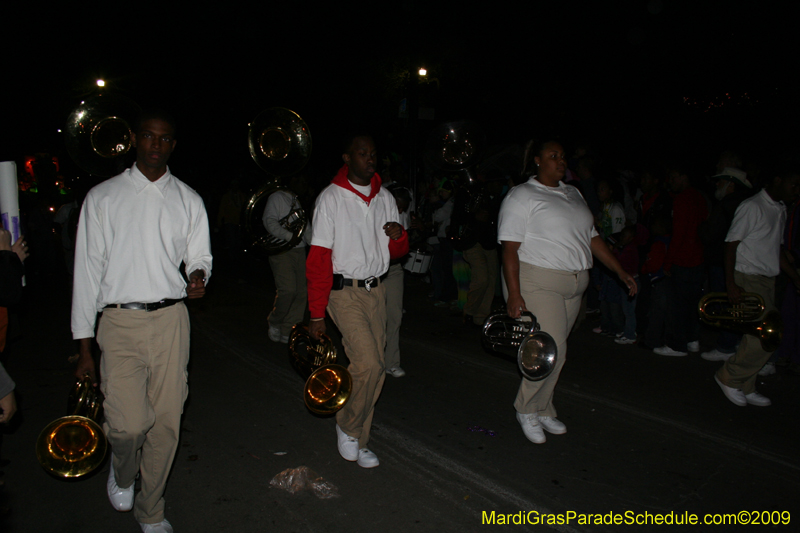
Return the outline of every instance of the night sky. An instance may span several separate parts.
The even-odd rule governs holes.
[[[172,109],[179,119],[179,145],[170,164],[177,175],[207,194],[214,193],[232,177],[244,174],[260,180],[262,173],[249,157],[246,141],[247,123],[266,107],[292,108],[307,121],[315,143],[309,173],[330,177],[340,164],[340,133],[353,125],[365,125],[375,132],[381,149],[408,155],[408,127],[397,115],[400,99],[408,95],[419,65],[429,68],[429,82],[417,86],[420,105],[434,109],[436,119],[419,123],[419,140],[439,121],[471,118],[485,130],[489,145],[523,144],[529,136],[556,131],[571,143],[593,141],[618,168],[647,165],[649,159],[676,152],[692,156],[701,174],[710,172],[720,149],[733,146],[752,159],[792,151],[797,139],[797,10],[768,2],[701,2],[662,0],[615,2],[407,2],[330,4],[316,9],[310,2],[243,4],[232,2],[173,7],[168,3],[99,4],[96,8],[3,7],[4,101],[0,157],[19,161],[25,154],[50,151],[67,159],[59,132],[72,108],[95,91],[94,79],[105,78],[110,88],[145,106],[156,105]]]

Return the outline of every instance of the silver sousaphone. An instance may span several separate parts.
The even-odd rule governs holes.
[[[485,347],[489,350],[516,358],[520,370],[524,378],[534,381],[538,381],[548,377],[555,367],[557,356],[557,346],[552,336],[541,330],[535,316],[526,310],[519,319],[515,319],[504,313],[495,313],[487,318],[482,331],[482,340]]]
[[[262,216],[270,195],[278,191],[285,191],[294,195],[290,189],[281,184],[282,179],[300,172],[310,158],[312,146],[311,136],[307,125],[299,115],[286,108],[275,107],[264,110],[251,122],[248,134],[248,143],[251,156],[257,165],[268,174],[268,181],[253,194],[245,206],[244,221],[247,248],[257,248],[271,255],[279,254],[290,250],[300,243],[307,226],[307,215],[296,199],[289,213],[280,220],[280,225],[293,235],[289,240],[282,239],[269,233],[263,225]]]
[[[133,146],[133,122],[140,113],[140,108],[135,102],[121,95],[101,94],[84,100],[70,114],[67,120],[65,135],[65,141],[68,152],[77,165],[92,175],[102,177],[111,177],[122,171],[125,161]]]

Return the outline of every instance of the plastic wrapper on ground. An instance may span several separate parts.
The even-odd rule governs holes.
[[[312,492],[315,496],[321,499],[327,499],[339,496],[337,487],[320,476],[314,471],[305,466],[301,466],[296,468],[290,468],[283,471],[278,474],[271,480],[270,485],[277,488],[284,490],[292,494],[305,490]]]

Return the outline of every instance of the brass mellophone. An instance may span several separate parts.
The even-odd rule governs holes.
[[[755,293],[742,293],[740,303],[734,304],[730,302],[727,293],[721,292],[709,293],[702,297],[698,304],[698,311],[703,322],[712,326],[736,331],[744,334],[748,334],[759,338],[763,349],[768,352],[773,352],[779,347],[782,338],[783,328],[782,319],[779,312],[775,310],[770,311],[764,315],[766,307],[763,298]]]

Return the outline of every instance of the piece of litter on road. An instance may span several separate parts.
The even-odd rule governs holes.
[[[466,429],[471,432],[480,432],[485,434],[489,436],[496,436],[497,433],[493,430],[487,429],[480,426],[470,426]]]
[[[280,451],[282,452],[275,452],[274,455],[283,456],[281,455],[285,455],[288,453],[284,451]]]
[[[316,496],[321,499],[327,499],[339,496],[338,489],[331,483],[327,481],[312,470],[305,466],[287,469],[279,473],[270,481],[270,485],[293,494],[303,490],[309,490]]]

